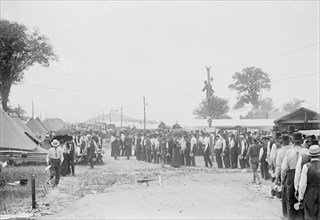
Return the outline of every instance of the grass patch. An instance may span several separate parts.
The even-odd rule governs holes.
[[[10,166],[3,169],[0,175],[0,179],[5,178],[8,182],[12,182],[19,181],[22,179],[28,179],[28,184],[21,186],[22,185],[12,186],[6,185],[2,188],[0,188],[0,211],[4,211],[4,204],[6,204],[8,210],[14,207],[25,206],[31,206],[31,176],[34,172],[36,179],[36,195],[41,193],[40,189],[48,179],[49,175],[48,171],[45,171],[45,166],[36,166],[32,165],[30,166]]]

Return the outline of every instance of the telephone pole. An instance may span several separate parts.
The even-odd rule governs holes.
[[[210,109],[210,104],[211,88],[212,90],[211,83],[211,79],[210,72],[211,66],[206,66],[207,74],[207,88],[206,92],[207,102],[207,108],[209,109],[207,109],[209,117],[208,120],[209,127],[212,127],[212,120],[210,115],[211,107]]]
[[[143,97],[144,111],[144,132],[146,129],[146,115],[145,102],[145,97]]]

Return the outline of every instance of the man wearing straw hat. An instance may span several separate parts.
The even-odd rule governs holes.
[[[55,139],[51,141],[52,148],[49,149],[46,159],[47,163],[47,165],[51,165],[50,169],[51,173],[54,173],[55,175],[55,182],[54,186],[56,186],[59,184],[60,174],[60,168],[64,158],[63,157],[63,153],[59,146],[60,146],[60,142],[57,140]]]
[[[320,162],[320,147],[317,145],[312,145],[309,149],[309,156],[311,157],[311,161],[303,166],[301,177],[299,185],[300,185],[299,190],[299,194],[298,199],[300,204],[303,199],[304,211],[304,218],[313,220],[320,219]]]

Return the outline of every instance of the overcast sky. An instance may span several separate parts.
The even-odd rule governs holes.
[[[270,91],[263,92],[261,96],[272,98],[276,108],[296,98],[306,100],[303,106],[319,112],[319,1],[255,1],[199,2],[187,1],[165,2],[127,1],[114,2],[106,1],[1,1],[1,18],[22,23],[32,30],[36,26],[41,33],[47,36],[60,58],[60,62],[54,63],[48,68],[35,66],[25,73],[25,79],[21,85],[13,86],[10,97],[10,105],[22,105],[30,116],[32,99],[34,103],[36,116],[58,117],[66,121],[82,121],[91,117],[94,113],[123,108],[123,113],[128,116],[143,119],[143,96],[147,97],[147,119],[162,120],[168,123],[177,121],[184,122],[194,118],[192,112],[206,95],[202,91],[206,74],[205,66],[211,66],[213,78],[213,87],[217,96],[229,99],[231,108],[235,103],[237,94],[227,88],[232,81],[232,75],[248,66],[258,67],[268,74],[272,83]],[[238,117],[249,109],[241,111],[231,111],[230,116]]]

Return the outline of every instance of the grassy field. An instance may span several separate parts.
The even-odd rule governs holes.
[[[8,166],[4,168],[0,174],[0,179],[5,178],[8,183],[18,181],[22,179],[28,179],[27,185],[20,185],[14,186],[6,185],[0,188],[0,214],[4,209],[4,204],[6,204],[7,209],[10,211],[11,208],[19,206],[31,206],[31,175],[35,173],[36,181],[36,193],[38,197],[41,192],[40,189],[43,185],[48,179],[49,175],[48,171],[46,171],[44,165],[39,165],[37,166],[32,165],[28,166]]]

